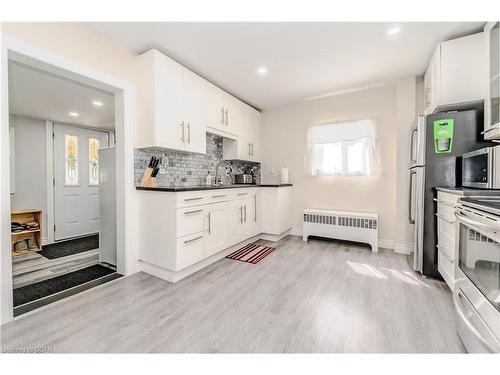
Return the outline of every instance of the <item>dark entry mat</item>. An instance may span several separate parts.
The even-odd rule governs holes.
[[[37,253],[49,259],[56,259],[62,257],[71,255],[99,248],[99,234],[68,240],[47,245],[43,246],[41,251]]]
[[[91,281],[116,272],[110,268],[97,264],[76,271],[22,287],[14,289],[13,292],[14,307],[42,298]]]

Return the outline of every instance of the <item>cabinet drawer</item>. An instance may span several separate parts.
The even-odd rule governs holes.
[[[443,277],[443,278],[453,292],[454,288],[455,281],[454,274],[454,262],[451,262],[442,251],[438,251],[438,270]]]
[[[204,241],[203,232],[199,232],[192,235],[188,236],[178,239],[177,244],[177,270],[187,267],[197,262],[202,260],[204,257]]]
[[[452,261],[456,260],[455,259],[455,224],[451,224],[445,220],[438,216],[437,219],[438,248],[445,253],[448,258]]]
[[[203,231],[204,225],[204,210],[203,206],[196,206],[194,207],[183,208],[177,210],[177,238],[183,237],[189,235],[199,232]]]
[[[192,192],[187,192],[177,193],[177,197],[176,198],[177,200],[176,205],[177,203],[177,208],[188,207],[199,205],[201,205],[205,203],[205,196],[206,196],[204,191],[196,191]]]
[[[438,203],[437,211],[437,215],[441,217],[446,221],[450,223],[455,223],[456,220],[455,215],[455,207],[447,204],[448,203],[444,203],[440,202],[441,203]]]

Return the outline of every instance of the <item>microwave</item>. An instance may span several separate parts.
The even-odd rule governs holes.
[[[500,173],[495,171],[500,168],[500,146],[495,146],[493,147],[488,147],[467,153],[462,155],[462,186],[467,187],[489,189],[500,189]]]

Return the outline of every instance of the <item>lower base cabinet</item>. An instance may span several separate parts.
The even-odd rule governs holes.
[[[216,254],[240,242],[250,238],[260,233],[260,191],[259,187],[227,189],[217,194],[213,191],[185,192],[167,192],[139,191],[140,234],[141,242],[139,260],[170,271],[179,271]]]

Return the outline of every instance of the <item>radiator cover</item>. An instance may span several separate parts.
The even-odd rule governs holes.
[[[378,214],[374,213],[318,209],[305,209],[303,215],[303,240],[306,242],[309,236],[315,236],[366,243],[370,245],[373,252],[378,252]]]

